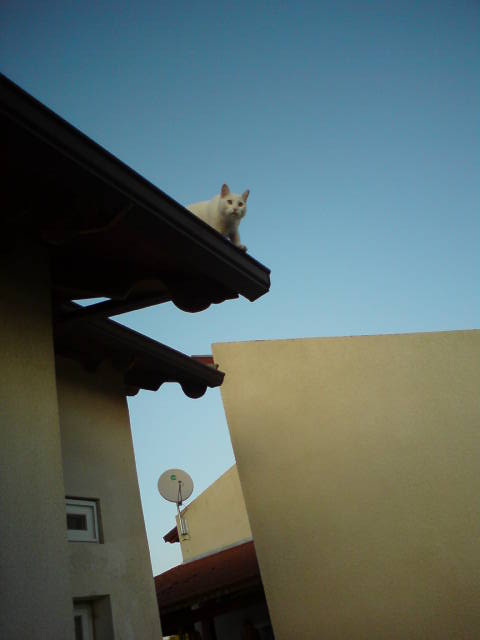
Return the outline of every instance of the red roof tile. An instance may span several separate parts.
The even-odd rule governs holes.
[[[184,602],[202,598],[213,592],[229,588],[240,587],[244,584],[254,581],[260,581],[260,574],[253,541],[245,543],[196,560],[179,565],[155,577],[155,584],[160,610],[180,604]]]

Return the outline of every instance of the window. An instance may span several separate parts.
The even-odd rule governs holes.
[[[97,503],[93,500],[89,500],[66,498],[66,510],[67,530],[68,540],[76,542],[100,542],[97,508]]]
[[[75,640],[112,640],[114,637],[110,598],[109,594],[100,596],[73,598]]]
[[[75,640],[94,640],[93,629],[93,618],[91,605],[87,602],[83,603],[74,604],[74,618]]]

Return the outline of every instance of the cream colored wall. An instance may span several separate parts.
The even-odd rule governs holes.
[[[250,540],[252,536],[236,465],[235,464],[192,502],[183,512],[184,516],[188,523],[189,535],[185,537],[180,536],[183,560],[187,561],[198,557],[244,541]]]
[[[326,339],[313,339],[214,345],[215,361],[226,374],[222,395],[274,629],[276,640],[294,637],[336,639],[472,639],[480,636],[480,533],[478,503],[480,475],[480,331]]]
[[[9,247],[3,246],[0,261],[0,538],[0,634],[2,640],[47,638],[57,640],[73,637],[73,608],[70,595],[60,437],[51,324],[51,295],[46,257],[40,249],[9,239]]]
[[[72,595],[76,598],[110,594],[115,637],[124,640],[133,640],[137,638],[157,640],[161,635],[159,615],[140,499],[127,405],[119,375],[106,364],[96,374],[89,373],[74,362],[59,358],[57,362],[57,374],[66,496],[99,499],[104,544],[70,542],[68,546],[71,571]]]

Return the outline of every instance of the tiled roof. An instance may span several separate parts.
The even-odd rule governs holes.
[[[183,603],[195,601],[215,592],[227,589],[238,588],[244,585],[260,581],[260,574],[253,540],[242,544],[199,559],[178,566],[155,577],[155,584],[160,611]]]

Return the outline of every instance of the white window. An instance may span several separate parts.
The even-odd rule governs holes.
[[[91,500],[86,500],[66,498],[66,511],[68,540],[78,542],[100,542],[99,533],[97,509],[97,505],[95,501]]]
[[[75,640],[94,640],[92,606],[87,602],[82,603],[74,603],[74,618]]]

